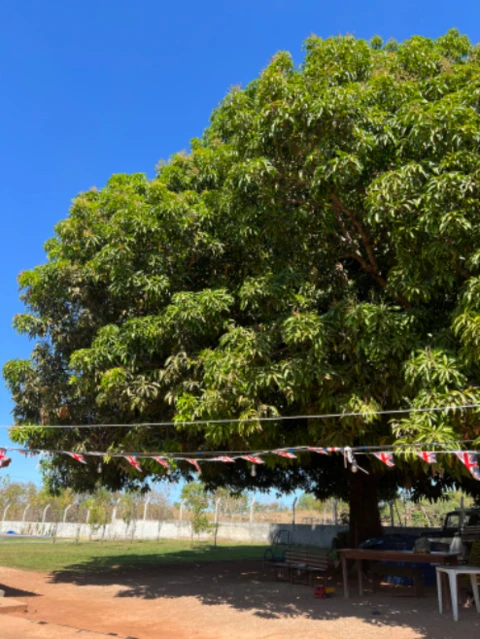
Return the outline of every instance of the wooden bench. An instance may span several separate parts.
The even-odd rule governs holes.
[[[413,566],[401,566],[384,563],[373,563],[371,566],[373,593],[377,591],[380,581],[379,576],[387,576],[406,577],[413,578],[414,586],[415,596],[419,598],[424,597],[424,589],[421,568]]]
[[[310,550],[301,550],[289,549],[285,551],[284,561],[275,564],[275,579],[279,580],[283,574],[287,577],[283,579],[294,583],[297,576],[298,580],[297,583],[305,583],[313,586],[315,576],[321,576],[326,584],[328,570],[329,566],[328,553],[320,551]]]

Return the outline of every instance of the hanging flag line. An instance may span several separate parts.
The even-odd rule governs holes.
[[[415,453],[421,460],[429,464],[437,463],[437,454],[454,454],[464,465],[476,480],[480,480],[480,473],[477,451],[448,450],[438,451],[413,451],[409,450],[381,451],[373,451],[369,453],[362,450],[358,451],[349,447],[314,447],[303,446],[294,448],[267,450],[254,452],[250,450],[250,454],[209,456],[205,457],[200,453],[195,453],[201,457],[193,458],[180,454],[131,453],[123,452],[110,453],[97,451],[78,453],[60,450],[31,450],[15,448],[0,448],[0,454],[4,455],[7,450],[21,453],[27,456],[61,454],[65,454],[82,464],[86,464],[85,456],[123,458],[138,471],[142,472],[141,464],[139,460],[152,459],[165,468],[167,473],[171,473],[172,461],[185,461],[194,466],[197,471],[201,472],[200,463],[209,462],[235,463],[236,460],[241,459],[248,461],[253,465],[260,465],[265,463],[261,456],[274,455],[289,459],[297,459],[297,452],[307,452],[327,455],[331,453],[339,453],[344,455],[345,465],[350,464],[354,471],[360,469],[368,475],[368,471],[358,466],[355,454],[371,454],[388,467],[392,468],[395,466],[394,455],[401,454]],[[211,450],[208,455],[215,454]]]
[[[166,451],[154,452],[101,451],[84,451],[77,453],[60,449],[29,449],[13,447],[4,447],[0,449],[4,451],[18,452],[28,456],[59,454],[66,454],[79,461],[78,457],[86,456],[119,457],[135,456],[141,458],[154,459],[158,461],[166,459],[192,461],[188,456],[196,456],[196,461],[206,462],[211,461],[223,461],[228,458],[235,459],[246,459],[251,462],[251,458],[268,455],[276,455],[289,459],[296,459],[296,453],[307,452],[312,452],[325,455],[332,453],[344,453],[348,451],[357,455],[365,455],[390,454],[401,455],[416,454],[426,461],[428,456],[436,461],[436,455],[443,454],[456,454],[460,445],[476,442],[479,440],[463,440],[455,442],[412,443],[407,445],[375,447],[364,446],[360,447],[330,447],[300,446],[277,449],[249,450],[245,451],[205,451],[171,452]],[[413,448],[453,445],[457,447],[453,448],[426,452],[413,450]],[[464,452],[477,453],[476,449]]]
[[[7,429],[24,430],[37,428],[42,429],[67,429],[118,428],[153,427],[171,427],[204,425],[228,423],[247,423],[311,419],[324,419],[354,417],[370,417],[374,415],[391,415],[436,412],[453,412],[465,409],[480,408],[480,404],[473,404],[453,405],[437,407],[414,408],[353,412],[347,412],[312,415],[300,415],[250,418],[232,418],[201,420],[152,422],[121,424],[92,424],[60,425],[56,424],[34,425],[0,425],[0,428]]]

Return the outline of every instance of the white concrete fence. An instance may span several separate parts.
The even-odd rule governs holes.
[[[132,521],[128,523],[115,518],[112,522],[103,527],[93,527],[87,523],[49,522],[3,521],[1,532],[5,534],[10,531],[23,535],[41,536],[70,539],[121,540],[191,539],[192,534],[191,523],[187,521],[162,521],[142,520]],[[231,523],[217,522],[217,539],[230,540],[240,542],[265,544],[271,542],[277,530],[282,529],[290,530],[293,543],[323,547],[330,547],[333,539],[340,530],[345,530],[345,527],[332,525],[279,524],[257,523]],[[212,539],[212,532],[199,535],[200,539]]]
[[[187,521],[164,521],[138,520],[127,523],[118,518],[105,526],[96,528],[86,523],[9,521],[3,520],[1,532],[13,531],[17,534],[48,537],[53,538],[107,540],[131,540],[190,539],[192,535],[191,523]],[[290,531],[292,544],[330,548],[332,541],[339,532],[347,530],[347,526],[311,524],[237,523],[217,522],[217,539],[249,543],[267,544],[271,542],[276,532],[280,529]],[[384,529],[386,533],[399,533],[419,534],[430,529],[423,528],[412,528],[388,527]],[[198,536],[204,540],[212,539],[212,532]]]

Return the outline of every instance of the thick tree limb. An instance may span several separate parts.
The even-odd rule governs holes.
[[[384,289],[387,288],[388,283],[381,273],[375,257],[372,243],[368,234],[358,217],[354,212],[345,207],[336,194],[332,192],[333,211],[342,229],[345,242],[353,249],[353,253],[349,253],[348,256],[356,260],[365,272],[370,274]],[[368,262],[362,255],[346,226],[342,213],[346,215],[353,225],[361,238],[361,243],[367,255]],[[410,303],[403,295],[397,295],[396,298],[406,310],[412,308]]]

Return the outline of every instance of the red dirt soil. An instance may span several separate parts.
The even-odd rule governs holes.
[[[336,594],[332,599],[320,600],[314,598],[311,587],[275,581],[272,572],[263,575],[260,561],[243,561],[194,564],[161,565],[147,569],[110,568],[101,572],[65,570],[49,574],[0,568],[0,580],[9,595],[28,603],[28,611],[17,615],[28,619],[136,639],[278,639],[294,637],[305,639],[396,639],[450,639],[480,637],[480,617],[472,608],[460,610],[460,622],[456,625],[449,614],[442,616],[438,613],[435,590],[430,590],[425,599],[413,599],[410,588],[394,588],[385,586],[380,594],[373,595],[367,591],[364,598],[354,597],[348,601],[343,598],[341,582],[336,583]]]

